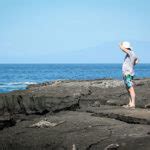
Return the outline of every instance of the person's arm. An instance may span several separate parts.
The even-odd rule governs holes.
[[[134,66],[135,65],[139,63],[139,58],[138,60],[137,56],[134,62]]]

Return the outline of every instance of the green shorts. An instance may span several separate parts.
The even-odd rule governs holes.
[[[133,81],[132,83],[134,76],[128,75],[126,75],[123,77],[124,81],[125,84],[128,89],[132,87],[133,85]]]

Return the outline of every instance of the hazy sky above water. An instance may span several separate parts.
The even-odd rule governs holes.
[[[132,44],[142,63],[150,63],[150,18],[149,20],[150,12],[150,0],[71,0],[0,0],[0,63],[122,63],[124,55],[119,49],[118,46],[119,41],[130,41]]]

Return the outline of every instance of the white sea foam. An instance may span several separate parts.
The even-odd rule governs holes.
[[[9,85],[26,85],[37,84],[37,82],[12,82],[8,83],[5,84]]]
[[[8,83],[0,83],[0,88],[4,88],[15,87],[19,87],[17,86],[21,87],[24,87],[28,85],[35,84],[37,84],[37,82],[10,82]]]
[[[33,84],[37,84],[37,82],[10,82],[8,83],[0,83],[0,90],[1,94],[3,92],[9,92],[15,90],[23,90],[24,89],[29,85]]]

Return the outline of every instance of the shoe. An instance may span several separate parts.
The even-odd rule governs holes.
[[[124,105],[121,107],[128,109],[135,109],[135,106],[131,106],[128,104],[129,105]]]
[[[126,105],[121,106],[124,108],[130,108],[130,105],[128,104]]]
[[[130,106],[129,109],[135,109],[135,106]]]

